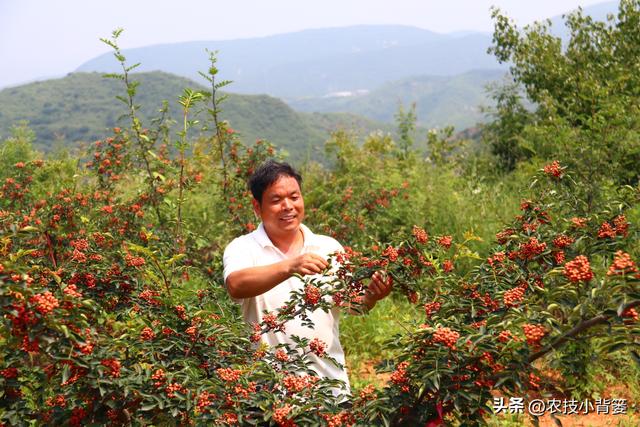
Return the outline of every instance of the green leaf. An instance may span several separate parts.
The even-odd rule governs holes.
[[[151,403],[141,406],[140,409],[142,411],[149,411],[157,407],[158,405],[155,403]]]
[[[66,383],[69,379],[71,374],[71,371],[70,366],[65,364],[63,367],[62,372],[62,384]]]
[[[640,355],[636,350],[632,350],[631,349],[630,354],[632,358],[639,368],[640,368]]]

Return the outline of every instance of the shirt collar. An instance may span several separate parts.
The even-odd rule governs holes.
[[[252,233],[254,238],[263,248],[268,247],[274,247],[276,246],[272,243],[265,230],[262,221],[257,229]],[[300,224],[300,228],[303,232],[304,242],[303,247],[314,247],[318,246],[316,234],[311,231],[308,227],[303,224]]]

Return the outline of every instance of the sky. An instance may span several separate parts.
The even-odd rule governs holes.
[[[414,26],[442,33],[461,31],[492,32],[490,8],[496,6],[521,25],[562,14],[581,6],[586,7],[604,0],[392,0],[199,0],[54,0],[0,0],[0,88],[40,79],[62,76],[73,71],[84,62],[111,50],[98,39],[109,36],[115,28],[125,28],[118,42],[123,49],[155,44],[199,40],[221,40],[258,37],[307,29],[368,24],[394,24]]]

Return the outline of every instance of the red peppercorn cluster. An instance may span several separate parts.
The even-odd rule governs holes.
[[[130,255],[132,254],[128,254],[125,256],[125,260],[128,266],[135,267],[139,267],[145,264],[145,259],[141,257],[137,257]]]
[[[120,377],[120,373],[121,365],[119,361],[113,358],[109,358],[111,359],[105,359],[101,361],[101,364],[106,367],[109,368],[109,374],[112,378],[116,378]]]
[[[158,369],[152,374],[151,379],[155,381],[154,384],[155,387],[158,388],[162,387],[166,380],[166,375],[163,369]]]
[[[574,228],[583,228],[587,226],[587,218],[574,217],[570,219],[570,220]]]
[[[289,357],[286,351],[282,349],[278,349],[275,353],[275,358],[280,361],[282,362],[286,362],[289,361]]]
[[[207,412],[207,408],[214,400],[216,395],[207,391],[203,391],[197,396],[196,403],[197,412],[202,413]]]
[[[543,170],[546,175],[556,179],[560,179],[563,175],[563,170],[560,164],[557,160],[556,160],[551,163],[545,166]]]
[[[616,233],[614,229],[608,222],[604,222],[601,226],[598,232],[598,238],[604,239],[607,238],[614,238],[616,237]]]
[[[414,224],[412,231],[412,233],[418,243],[425,244],[428,240],[428,235],[426,231],[422,228],[415,225]]]
[[[352,426],[355,422],[353,415],[345,411],[335,414],[323,414],[321,415],[327,423],[327,427],[333,427]]]
[[[499,232],[496,235],[497,242],[500,244],[505,244],[510,236],[514,234],[514,230],[509,228]]]
[[[321,297],[321,292],[316,286],[308,284],[310,285],[305,286],[304,292],[305,292],[304,298],[307,304],[314,306],[319,302]]]
[[[504,261],[506,257],[504,252],[497,252],[492,256],[487,258],[487,262],[488,262],[490,266],[495,268],[496,266]]]
[[[535,390],[540,388],[540,384],[541,380],[538,376],[532,373],[530,373],[529,376],[528,381],[530,388]]]
[[[429,317],[433,314],[440,310],[441,306],[441,302],[433,302],[429,303],[426,303],[424,306],[425,312],[427,317]]]
[[[70,425],[75,427],[76,426],[80,426],[84,423],[82,421],[87,415],[87,410],[81,407],[77,407],[72,410],[71,416],[69,422]]]
[[[486,319],[482,319],[484,320],[477,321],[470,324],[470,326],[476,329],[480,329],[481,327],[486,326]]]
[[[444,260],[442,264],[443,271],[446,273],[447,273],[451,272],[454,268],[454,266],[453,261],[449,260]]]
[[[67,286],[63,289],[63,293],[72,297],[77,298],[82,298],[83,294],[80,292],[75,284],[71,284]]]
[[[297,393],[310,388],[318,381],[318,377],[307,375],[298,376],[294,375],[288,375],[283,378],[282,384],[284,385],[288,392],[293,393]]]
[[[433,334],[432,338],[433,342],[442,344],[448,347],[452,350],[456,350],[455,344],[460,337],[459,333],[450,329],[446,327],[439,327]]]
[[[493,355],[486,351],[482,353],[479,360],[490,367],[492,367],[496,366],[496,363]]]
[[[273,419],[276,423],[278,427],[295,427],[296,425],[292,420],[288,418],[290,413],[293,409],[291,405],[286,404],[282,406],[274,409],[273,414]]]
[[[403,392],[409,392],[409,379],[406,372],[409,365],[409,362],[404,361],[397,365],[395,370],[391,375],[390,379],[394,384],[399,386]]]
[[[593,277],[593,273],[590,267],[589,260],[585,256],[579,255],[573,260],[566,263],[564,267],[564,274],[571,282],[576,283],[582,281],[590,281]]]
[[[382,253],[381,255],[388,258],[390,262],[395,262],[398,258],[399,255],[397,250],[391,246],[388,246]]]
[[[490,311],[495,311],[499,309],[499,305],[498,301],[492,299],[489,293],[485,293],[483,297],[482,296],[482,301],[485,307]]]
[[[156,291],[147,288],[143,290],[143,291],[139,293],[138,297],[146,302],[151,305],[156,306],[160,305],[161,303],[156,297],[160,296],[160,292]]]
[[[52,407],[58,407],[62,408],[66,407],[67,401],[66,403],[66,399],[64,395],[57,395],[54,397],[50,398],[46,400],[46,405]]]
[[[4,377],[6,379],[10,379],[17,378],[18,374],[18,369],[14,367],[4,369],[0,370],[0,376]]]
[[[528,324],[524,324],[523,329],[527,342],[527,344],[533,347],[538,346],[543,337],[546,335],[546,329],[541,325]]]
[[[242,372],[243,371],[230,368],[220,368],[216,370],[218,377],[224,381],[229,382],[234,382],[238,381],[238,380],[242,374]]]
[[[613,219],[614,228],[617,235],[623,236],[627,236],[628,232],[629,223],[627,221],[625,215],[620,215]]]
[[[254,323],[253,326],[253,332],[250,337],[250,341],[255,343],[256,342],[260,341],[261,337],[261,328],[259,324],[258,323]]]
[[[57,298],[49,291],[42,292],[44,293],[34,295],[29,299],[30,303],[36,305],[36,310],[43,315],[45,315],[51,312],[56,308],[59,307],[59,302]]]
[[[568,236],[561,234],[554,238],[553,243],[554,246],[560,249],[564,248],[570,245],[574,242],[574,239]]]
[[[198,330],[197,326],[192,324],[192,325],[188,327],[185,329],[185,333],[189,335],[192,342],[197,340]]]
[[[76,239],[78,240],[73,240],[68,244],[74,248],[80,251],[86,251],[89,247],[89,243],[87,239]]]
[[[251,381],[246,387],[240,384],[235,384],[233,388],[233,392],[236,398],[244,399],[248,398],[250,394],[255,393],[257,387],[256,382]]]
[[[359,396],[361,400],[367,400],[375,398],[374,394],[375,392],[375,386],[372,384],[370,384],[366,386],[360,391]]]
[[[324,357],[326,353],[326,343],[325,343],[321,340],[317,338],[315,338],[310,342],[309,346],[311,351],[319,357]]]
[[[531,260],[545,251],[547,246],[545,242],[539,242],[537,238],[533,237],[525,243],[519,244],[519,249],[514,255],[521,259],[526,260]]]
[[[622,275],[636,273],[638,272],[637,266],[629,254],[624,252],[620,250],[616,252],[614,260],[609,269],[606,275]]]
[[[237,414],[230,412],[225,412],[221,417],[216,420],[215,425],[237,425],[238,423],[238,418]]]
[[[186,394],[187,390],[183,385],[173,382],[175,383],[168,384],[165,388],[165,392],[167,396],[167,397],[171,398],[175,397],[175,393],[178,392],[184,394]]]
[[[523,232],[530,234],[536,231],[540,224],[537,220],[534,220],[530,222],[524,222],[521,227]]]
[[[557,265],[559,265],[565,262],[565,252],[563,251],[555,251],[557,252],[553,252],[553,254],[554,260]]]
[[[176,313],[177,316],[182,320],[186,320],[187,317],[185,307],[181,305],[176,305],[174,309]]]
[[[85,253],[77,249],[74,249],[72,256],[72,260],[79,263],[85,263],[88,259]]]
[[[149,327],[146,327],[142,329],[141,334],[140,336],[142,340],[147,341],[151,340],[155,338],[155,334],[153,330]]]
[[[523,299],[527,287],[526,283],[516,287],[509,290],[504,293],[503,298],[504,305],[507,307],[514,307],[518,306]]]
[[[85,368],[80,367],[76,365],[71,362],[67,363],[70,367],[71,374],[69,378],[60,385],[65,386],[76,383],[79,380],[86,375],[88,370]]]
[[[452,236],[448,235],[444,235],[446,236],[441,236],[437,241],[437,243],[441,246],[446,249],[449,249],[452,243]]]
[[[622,312],[622,317],[626,318],[630,318],[634,320],[634,321],[638,321],[640,317],[639,316],[638,312],[634,309],[636,308],[628,308]]]
[[[83,354],[87,355],[92,354],[93,350],[94,350],[95,344],[91,341],[87,339],[86,344],[79,345],[77,346],[80,352]]]
[[[501,343],[506,343],[512,340],[516,339],[513,335],[510,330],[503,330],[505,331],[501,331],[497,338]]]
[[[263,315],[262,323],[270,330],[279,331],[284,331],[285,327],[283,322],[278,322],[278,317],[276,313],[272,312]]]

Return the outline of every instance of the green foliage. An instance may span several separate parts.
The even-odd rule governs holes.
[[[522,138],[524,128],[532,119],[531,114],[524,106],[518,85],[505,83],[505,85],[492,87],[492,96],[496,103],[495,108],[486,110],[494,120],[484,126],[482,134],[483,143],[490,146],[492,154],[497,157],[499,169],[504,172],[510,172],[514,170],[518,162],[526,160],[535,154]]]
[[[456,159],[455,156],[460,156],[460,148],[463,147],[466,141],[459,139],[453,137],[454,127],[446,127],[440,130],[432,129],[427,134],[428,159],[435,165],[441,167],[447,165],[460,164],[460,158]]]
[[[35,138],[35,134],[28,126],[27,122],[22,122],[15,125],[11,130],[12,136],[3,142],[0,154],[0,178],[6,178],[10,173],[12,166],[21,161],[29,161],[35,158],[36,154],[33,150],[33,143]]]
[[[603,196],[599,187],[611,180],[618,184],[636,183],[640,174],[638,169],[640,148],[638,134],[640,127],[640,111],[638,105],[640,78],[633,70],[637,63],[640,29],[640,3],[636,0],[621,0],[617,16],[610,16],[606,22],[595,21],[579,9],[565,18],[570,37],[566,46],[550,33],[548,23],[537,23],[521,31],[497,9],[492,12],[495,23],[494,44],[490,50],[500,62],[512,63],[511,72],[517,84],[524,88],[527,97],[537,105],[533,123],[527,126],[526,116],[511,93],[506,99],[505,109],[498,111],[497,123],[493,124],[493,144],[502,147],[498,152],[507,152],[506,168],[523,156],[517,151],[530,145],[537,155],[546,159],[559,159],[572,167],[581,180],[591,183],[584,191],[584,198],[591,201]],[[527,142],[516,144],[514,138]],[[503,164],[505,154],[499,154]]]
[[[399,153],[402,159],[407,159],[414,143],[413,139],[413,135],[416,125],[416,105],[414,102],[406,113],[401,104],[395,117],[399,132]]]

